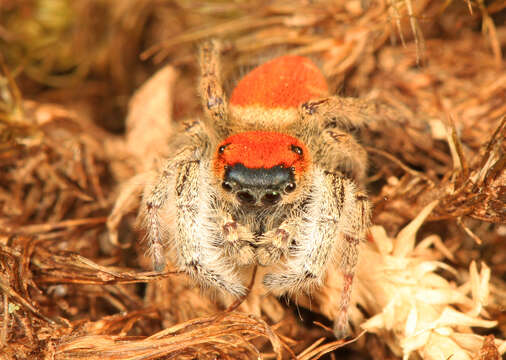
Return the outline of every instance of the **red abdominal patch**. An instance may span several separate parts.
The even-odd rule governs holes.
[[[328,86],[324,76],[312,61],[307,58],[299,56],[283,56],[274,59],[256,68],[249,73],[238,83],[233,92],[230,99],[231,106],[242,106],[259,105],[268,108],[282,108],[284,109],[296,107],[305,102],[312,99],[328,95]]]
[[[252,131],[235,134],[229,137],[222,142],[218,148],[214,163],[214,169],[217,176],[222,178],[225,166],[232,166],[238,163],[242,163],[245,167],[253,169],[263,168],[267,169],[280,165],[286,168],[294,167],[296,174],[300,174],[305,172],[309,164],[309,155],[306,147],[301,141],[291,136],[282,133],[259,131]]]

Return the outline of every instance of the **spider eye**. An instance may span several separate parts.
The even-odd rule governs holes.
[[[296,187],[295,183],[294,183],[291,182],[287,184],[285,188],[285,192],[290,193],[294,191]]]
[[[226,191],[228,192],[232,191],[233,187],[231,183],[226,181],[225,180],[222,184],[222,188]]]
[[[304,154],[303,153],[303,151],[301,147],[295,145],[291,145],[291,150],[297,154],[300,155]]]
[[[218,152],[220,154],[222,154],[224,151],[226,147],[227,146],[223,145],[219,147]]]

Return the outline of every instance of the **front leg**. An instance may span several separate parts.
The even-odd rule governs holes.
[[[338,229],[342,216],[345,192],[343,178],[339,177],[332,179],[320,169],[314,173],[310,191],[310,199],[299,219],[300,224],[293,238],[297,240],[286,263],[286,268],[283,272],[265,275],[264,283],[269,289],[277,292],[294,294],[299,291],[308,291],[312,288],[322,284],[325,270],[333,255],[334,244],[339,233]]]
[[[212,191],[210,181],[207,177],[208,172],[207,165],[197,161],[190,161],[179,165],[175,186],[176,194],[176,230],[175,241],[179,266],[203,286],[215,288],[226,291],[237,297],[244,295],[247,291],[238,278],[233,264],[223,254],[218,244],[223,243],[223,229],[217,219],[215,201],[215,195]]]
[[[178,267],[192,277],[202,286],[219,289],[230,293],[235,296],[241,296],[246,293],[246,289],[237,278],[233,264],[225,260],[221,248],[216,245],[223,242],[223,232],[212,204],[214,198],[209,183],[204,166],[194,155],[195,149],[189,148],[182,151],[172,160],[166,163],[156,183],[144,196],[142,214],[155,270],[160,271],[165,267],[165,258],[163,248],[167,239],[170,235],[167,231],[162,214],[173,204],[173,195],[175,195],[175,213],[170,216],[176,219],[173,247],[176,257]]]
[[[276,292],[293,294],[302,290],[308,291],[323,284],[324,279],[327,268],[332,264],[338,263],[344,278],[343,292],[341,297],[339,314],[335,320],[335,332],[337,337],[343,337],[346,333],[348,320],[347,315],[351,292],[351,288],[358,256],[358,245],[365,237],[369,222],[369,208],[367,198],[352,181],[337,173],[324,172],[320,170],[315,172],[311,193],[311,200],[301,221],[300,229],[296,235],[297,242],[292,255],[288,258],[285,271],[266,275],[264,279],[264,285],[269,289]]]

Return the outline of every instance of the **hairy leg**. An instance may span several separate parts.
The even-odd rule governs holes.
[[[179,165],[177,169],[177,176],[175,185],[176,195],[176,226],[175,243],[177,251],[179,266],[188,273],[204,287],[216,288],[230,293],[235,296],[243,296],[247,290],[240,281],[235,271],[234,263],[227,257],[223,256],[222,248],[216,245],[223,242],[223,228],[216,220],[215,206],[212,205],[213,196],[209,180],[205,175],[209,172],[204,169],[205,165],[198,161],[190,161]]]
[[[141,195],[144,187],[154,175],[151,171],[150,172],[142,173],[135,176],[125,182],[120,189],[119,195],[115,202],[113,209],[107,220],[107,226],[111,243],[117,246],[121,246],[118,239],[118,229],[123,218],[127,214],[135,210],[139,204]]]
[[[353,98],[344,98],[333,96],[309,101],[301,105],[299,109],[299,126],[305,129],[309,126],[314,126],[312,132],[318,133],[318,142],[315,149],[314,158],[320,167],[332,172],[341,172],[346,176],[355,180],[358,184],[362,184],[366,176],[367,164],[367,153],[350,132],[354,132],[354,129],[361,129],[374,118],[377,107],[375,103]]]
[[[313,287],[321,285],[326,266],[331,260],[332,250],[334,246],[335,238],[338,234],[338,225],[342,211],[343,197],[337,196],[331,196],[332,186],[328,177],[321,171],[315,171],[311,192],[311,200],[307,207],[306,212],[299,220],[301,223],[296,234],[292,235],[297,241],[286,264],[286,270],[280,273],[267,274],[264,279],[264,283],[269,289],[282,292],[294,293],[301,290],[309,290]],[[343,190],[337,189],[338,194],[342,194]]]
[[[360,243],[364,241],[370,224],[370,208],[368,199],[365,193],[357,189],[353,196],[344,200],[350,202],[344,205],[343,212],[343,222],[341,230],[341,236],[337,250],[339,256],[337,256],[339,267],[343,276],[343,286],[337,318],[334,321],[334,333],[338,339],[345,337],[348,332],[348,310],[351,296],[352,286],[358,259]]]
[[[353,179],[359,184],[363,183],[366,177],[367,163],[367,153],[363,147],[358,143],[352,135],[336,128],[324,130],[320,135],[321,144],[316,151],[314,157],[318,159],[319,166],[333,172],[341,172],[347,177]]]
[[[160,213],[167,205],[167,200],[172,190],[172,183],[171,179],[174,175],[174,168],[181,162],[190,158],[193,149],[189,148],[182,151],[171,160],[167,160],[158,176],[155,183],[151,187],[147,188],[143,198],[140,214],[141,220],[146,230],[146,238],[148,245],[148,251],[152,259],[153,265],[155,271],[163,271],[166,265],[165,250],[164,250],[168,237],[164,223]]]
[[[347,316],[353,279],[358,255],[358,244],[364,239],[369,223],[369,213],[367,197],[357,187],[352,181],[337,173],[319,171],[315,174],[312,192],[312,198],[306,213],[303,218],[298,233],[293,236],[297,239],[297,244],[291,252],[284,271],[279,273],[267,274],[264,278],[264,284],[267,288],[276,292],[293,294],[301,290],[310,290],[315,287],[322,285],[327,268],[337,262],[343,274],[344,284],[339,313],[335,322],[335,330],[336,336],[342,337],[346,334],[348,320]]]
[[[337,96],[333,96],[325,98],[312,100],[302,104],[299,110],[301,122],[306,123],[316,121],[321,129],[334,128],[339,128],[345,130],[350,130],[364,126],[378,113],[378,106],[373,102],[355,98],[345,98]]]
[[[183,149],[165,164],[156,182],[145,195],[143,200],[142,215],[146,230],[149,247],[155,270],[159,271],[163,270],[166,264],[164,247],[170,235],[161,214],[168,207],[173,207],[173,216],[176,220],[173,238],[173,246],[179,268],[189,274],[203,287],[215,288],[229,292],[235,296],[240,296],[244,294],[246,289],[239,281],[234,271],[233,264],[223,256],[222,248],[215,245],[223,242],[223,229],[216,221],[217,216],[211,204],[212,200],[210,183],[201,167],[201,162],[195,158],[195,147],[188,147]]]
[[[228,100],[222,86],[221,69],[221,51],[222,47],[220,42],[214,38],[206,41],[200,46],[199,57],[201,72],[199,87],[199,91],[202,98],[203,107],[206,114],[206,121],[210,122],[207,127],[218,132],[218,135],[222,136],[227,134],[228,114]]]

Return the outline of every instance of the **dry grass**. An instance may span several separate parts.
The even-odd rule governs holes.
[[[382,359],[413,356],[426,358],[499,359],[506,349],[506,308],[506,100],[506,68],[502,53],[506,45],[504,2],[412,0],[356,1],[120,1],[20,1],[0,0],[0,43],[2,68],[0,80],[0,359],[172,359],[314,358],[344,356]],[[311,300],[313,314],[270,297],[261,297],[255,288],[243,304],[225,309],[192,287],[183,274],[146,272],[150,267],[134,227],[136,203],[123,204],[132,211],[116,221],[121,224],[118,236],[111,241],[105,224],[122,185],[149,167],[164,151],[151,152],[169,136],[174,121],[202,115],[195,89],[196,70],[195,44],[210,35],[225,39],[227,71],[230,76],[266,57],[281,53],[305,54],[318,60],[336,93],[361,97],[377,105],[377,114],[386,120],[382,126],[366,129],[362,135],[371,159],[369,187],[374,204],[374,224],[371,240],[364,248],[354,298],[353,321],[358,333],[365,329],[343,355],[322,321],[334,311],[331,300],[340,291],[330,272],[328,285]],[[134,91],[163,65],[170,64],[147,83],[127,106]],[[240,312],[249,306],[260,308],[262,316]],[[128,112],[126,136],[122,133]]]

